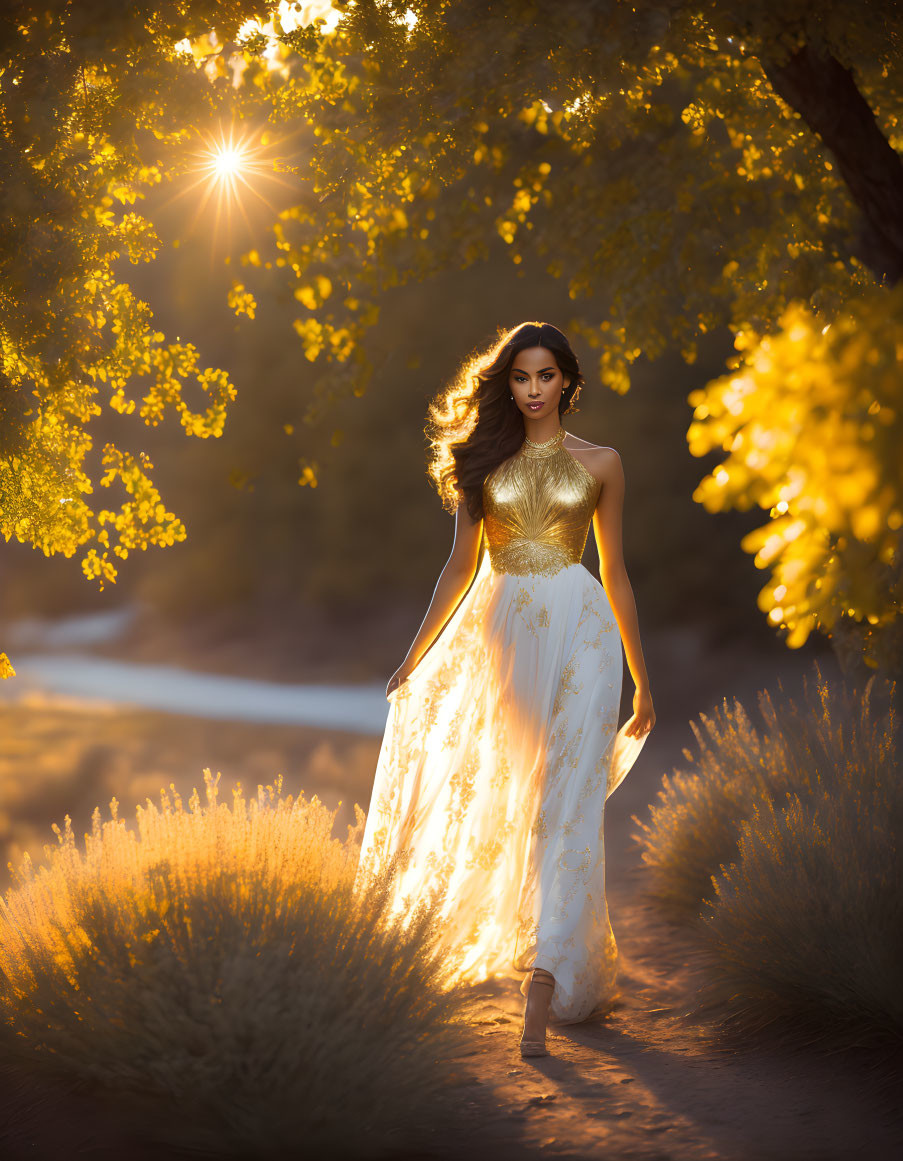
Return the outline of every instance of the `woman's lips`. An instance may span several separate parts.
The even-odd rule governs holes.
[[[532,410],[539,410],[544,404],[544,400],[536,403],[528,403],[528,407]]]

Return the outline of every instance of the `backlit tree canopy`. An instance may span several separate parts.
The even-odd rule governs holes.
[[[711,510],[756,505],[770,512],[771,521],[745,536],[742,547],[756,554],[756,564],[773,572],[758,601],[773,624],[791,624],[787,644],[799,645],[816,626],[831,630],[844,615],[864,624],[867,660],[886,669],[892,666],[885,629],[894,642],[903,595],[899,533],[903,523],[903,423],[900,376],[903,353],[903,281],[889,291],[877,289],[854,298],[827,324],[799,303],[788,305],[773,336],[738,335],[737,369],[690,395],[697,408],[688,435],[693,454],[728,448],[729,457],[701,482],[695,497]]]
[[[170,544],[186,535],[183,524],[163,502],[149,475],[150,461],[108,442],[92,460],[90,421],[105,406],[155,425],[169,408],[178,414],[187,434],[203,437],[219,435],[234,388],[222,370],[200,367],[192,344],[170,341],[154,327],[151,310],[113,272],[120,255],[135,263],[152,260],[159,244],[152,223],[133,208],[147,189],[164,179],[172,145],[189,139],[217,105],[218,92],[174,47],[187,30],[200,34],[218,14],[238,5],[197,4],[190,25],[176,4],[57,3],[4,5],[0,17],[0,319],[0,528],[5,536],[69,557],[85,545],[82,569],[101,583],[116,580],[115,559],[151,544]],[[89,501],[96,487],[118,482],[125,497],[106,509]],[[194,408],[182,395],[187,383],[199,388],[200,405]],[[8,676],[10,663],[3,657],[0,668]]]
[[[601,379],[617,392],[629,389],[631,363],[675,344],[691,362],[701,335],[731,325],[746,356],[766,342],[781,354],[770,373],[745,365],[743,412],[734,425],[705,426],[724,406],[721,379],[695,393],[690,449],[727,451],[731,458],[699,487],[708,508],[762,504],[777,522],[746,542],[772,574],[761,603],[795,646],[816,626],[830,632],[838,614],[898,622],[899,605],[890,587],[866,601],[861,587],[899,552],[900,479],[889,439],[873,440],[873,401],[896,415],[901,387],[887,366],[900,325],[900,300],[887,289],[903,274],[901,19],[893,4],[840,2],[658,3],[563,0],[555,6],[468,0],[286,4],[265,13],[245,4],[25,5],[3,25],[3,148],[7,169],[24,178],[4,216],[2,305],[5,469],[0,469],[2,530],[55,552],[90,545],[83,564],[88,574],[115,579],[100,519],[80,498],[89,490],[77,450],[96,397],[127,410],[142,382],[150,414],[179,403],[182,382],[194,376],[211,398],[206,412],[185,411],[186,430],[215,435],[232,389],[225,375],[192,367],[190,347],[166,344],[127,291],[108,276],[113,251],[151,257],[154,228],[117,197],[177,172],[214,113],[269,119],[269,139],[295,134],[294,202],[275,219],[271,236],[246,255],[230,301],[241,312],[266,293],[292,293],[299,304],[295,330],[317,376],[306,405],[313,420],[335,392],[362,392],[379,354],[379,299],[395,285],[479,262],[500,238],[515,265],[540,258],[549,276],[565,278],[575,310],[566,326],[596,350]],[[857,510],[830,457],[805,456],[805,486],[780,483],[794,465],[776,452],[738,461],[766,407],[774,431],[799,423],[797,450],[837,437],[854,476],[873,481],[857,493],[871,513],[806,529],[819,513]],[[139,487],[136,511],[120,518],[150,541],[181,534],[141,467],[114,459],[107,469]],[[850,327],[865,328],[851,350],[867,349],[879,317],[885,330],[879,359],[850,367],[833,341]],[[57,447],[29,412],[35,392],[61,409]],[[35,228],[39,246],[23,246],[23,232]],[[780,376],[795,384],[785,401]],[[835,336],[815,341],[829,323]]]

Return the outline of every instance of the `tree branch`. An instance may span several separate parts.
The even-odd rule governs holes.
[[[880,130],[872,110],[860,92],[852,73],[833,56],[820,57],[810,45],[806,45],[780,66],[762,59],[763,67],[773,88],[803,119],[833,153],[839,169],[855,203],[864,216],[866,228],[862,238],[862,259],[875,273],[893,283],[903,278],[903,161]]]

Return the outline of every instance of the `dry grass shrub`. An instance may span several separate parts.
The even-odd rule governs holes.
[[[832,785],[842,790],[843,781],[869,780],[893,747],[881,713],[872,709],[873,681],[862,690],[851,690],[841,683],[831,688],[815,661],[813,681],[804,676],[802,702],[786,696],[779,678],[777,704],[768,689],[758,692],[758,706],[764,729],[758,729],[737,698],[690,723],[700,752],[682,751],[690,767],[666,777],[645,821],[633,815],[642,859],[648,868],[647,891],[670,918],[682,923],[697,919],[712,901],[714,876],[737,857],[742,824],[765,804],[784,805],[791,793],[807,800]]]
[[[648,822],[632,816],[640,832],[633,836],[642,846],[641,858],[648,868],[647,891],[670,917],[680,922],[698,916],[703,898],[711,889],[713,874],[736,854],[740,819],[750,812],[757,797],[771,792],[766,767],[766,744],[752,724],[742,705],[735,699],[731,708],[725,698],[722,706],[690,723],[700,751],[696,758],[688,747],[682,753],[691,767],[665,776],[655,803],[650,806]]]
[[[790,1043],[840,1047],[903,1046],[903,994],[899,986],[899,966],[903,959],[903,797],[894,708],[877,708],[873,678],[862,690],[829,686],[816,665],[815,690],[805,679],[803,701],[783,700],[777,708],[766,691],[758,696],[766,731],[758,733],[737,702],[713,723],[701,715],[710,740],[696,731],[701,747],[696,769],[667,780],[647,824],[640,823],[644,858],[652,873],[652,892],[666,914],[692,925],[706,954],[700,1001],[724,1013],[724,1026],[744,1034],[777,1033]]]
[[[714,879],[714,904],[702,919],[703,944],[710,964],[703,994],[708,1003],[725,1007],[728,1026],[743,1034],[775,1033],[792,1043],[844,1048],[888,1046],[897,1058],[903,1046],[903,990],[899,984],[903,955],[903,789],[899,759],[894,752],[892,728],[877,741],[868,768],[843,760],[820,772],[817,783],[804,794],[791,793],[782,805],[766,799],[757,804],[752,816],[741,823],[737,859]]]
[[[468,1036],[459,993],[441,987],[442,960],[428,905],[420,904],[404,927],[388,919],[390,873],[354,889],[364,814],[360,807],[344,841],[331,837],[335,815],[317,800],[281,796],[281,779],[247,803],[238,787],[231,808],[217,801],[217,782],[207,769],[205,805],[194,789],[187,811],[176,792],[137,810],[137,832],[118,817],[115,797],[107,822],[96,808],[83,853],[76,845],[68,816],[38,868],[26,857],[0,906],[0,1009],[7,1026],[8,1050],[76,1083],[133,1095],[146,1114],[146,1129],[162,1144],[217,1156],[276,1156],[303,1151],[315,1157],[378,1157],[418,1147],[419,1135],[454,1113],[448,1058],[463,1047]]]

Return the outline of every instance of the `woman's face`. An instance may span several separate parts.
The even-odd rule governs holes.
[[[531,418],[539,418],[557,410],[563,390],[569,385],[570,380],[565,378],[559,367],[552,351],[543,347],[531,347],[523,350],[514,358],[509,376],[509,388],[520,411]]]

